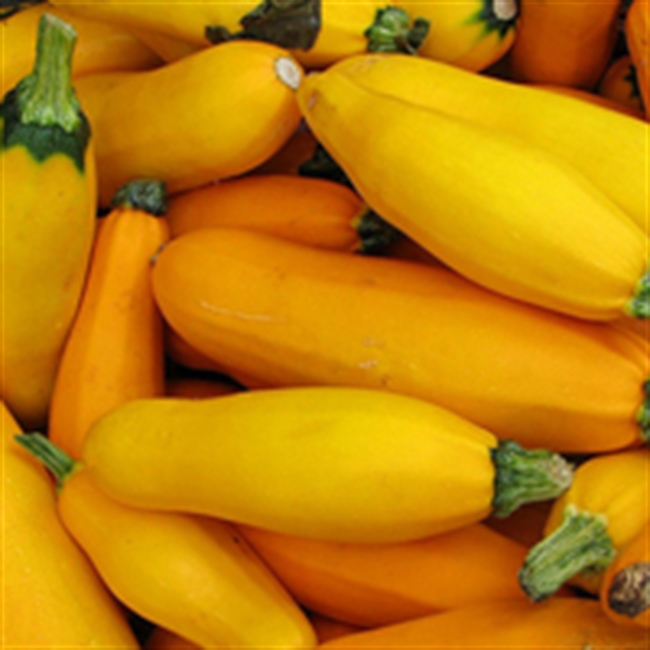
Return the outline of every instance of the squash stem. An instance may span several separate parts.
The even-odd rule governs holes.
[[[642,319],[650,318],[650,270],[638,282],[633,296],[628,302],[624,311],[630,316]]]
[[[80,125],[80,108],[72,86],[72,57],[77,36],[73,27],[57,17],[46,13],[41,18],[38,25],[38,36],[35,63],[32,72],[20,81],[16,89],[16,97],[22,123],[43,126],[58,126],[68,133],[73,132]]]
[[[607,521],[604,516],[580,510],[570,504],[564,511],[562,522],[552,533],[537,544],[530,550],[519,573],[519,584],[532,601],[539,601],[553,594],[570,578],[582,572],[598,572],[604,570],[613,560],[615,553],[613,543],[607,531]]]
[[[365,208],[362,213],[353,220],[352,224],[358,235],[360,240],[359,253],[367,255],[374,255],[381,254],[389,245],[393,243],[401,236],[401,232],[381,217],[370,208]]]
[[[522,505],[528,503],[553,499],[568,489],[573,479],[573,467],[561,455],[542,449],[528,451],[513,441],[506,440],[499,442],[498,446],[491,450],[492,458],[496,471],[493,503],[493,514],[498,517],[506,517]]]
[[[167,198],[166,185],[163,181],[148,179],[137,179],[126,183],[119,188],[113,197],[111,204],[112,208],[118,208],[140,210],[145,212],[154,216],[160,216],[165,214],[167,210]]]
[[[75,471],[81,467],[81,463],[77,462],[65,452],[59,448],[46,437],[39,433],[18,434],[14,438],[20,445],[26,449],[48,469],[53,475],[56,481],[57,487],[57,491],[61,489],[66,481]]]
[[[638,562],[627,566],[619,571],[614,577],[607,593],[607,601],[610,608],[617,613],[631,618],[635,618],[650,608],[650,562]]]
[[[413,55],[417,55],[417,50],[423,43],[429,31],[430,21],[423,18],[416,18],[410,26],[411,20],[407,12],[401,8],[389,6],[377,10],[374,22],[363,32],[368,41],[367,50],[371,52],[398,52]]]

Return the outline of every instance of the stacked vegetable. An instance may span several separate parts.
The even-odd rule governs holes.
[[[18,10],[2,22],[7,61],[3,77],[3,334],[2,357],[3,531],[3,647],[219,648],[406,647],[647,647],[650,619],[649,502],[650,450],[648,187],[647,2],[549,5],[531,0],[457,3],[308,0],[197,4],[54,0]],[[636,101],[612,88],[617,69],[625,69],[639,91]],[[555,54],[557,29],[567,36]]]

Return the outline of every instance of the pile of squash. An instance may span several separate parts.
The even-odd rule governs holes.
[[[648,0],[590,2],[382,0],[246,0],[203,3],[53,0],[2,4],[2,328],[1,347],[3,648],[411,648],[648,648],[650,621],[650,475],[649,16]]]

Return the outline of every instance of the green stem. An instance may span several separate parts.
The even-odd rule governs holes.
[[[492,459],[496,469],[493,509],[493,514],[498,517],[506,517],[522,505],[528,503],[553,499],[568,489],[573,479],[573,467],[561,455],[545,450],[527,450],[513,441],[500,441],[497,447],[492,450]]]
[[[615,553],[613,543],[607,531],[607,521],[605,516],[578,510],[573,504],[565,508],[562,522],[553,532],[530,550],[519,573],[519,581],[522,588],[533,601],[538,601],[553,594],[570,578],[582,572],[598,572],[604,570],[613,560]]]
[[[642,319],[650,318],[650,272],[647,272],[638,282],[633,296],[628,302],[625,308],[625,312],[630,316]]]
[[[15,435],[14,439],[37,459],[52,473],[56,480],[59,491],[65,482],[81,465],[42,434],[37,433]]]
[[[427,36],[431,22],[423,18],[416,18],[411,26],[411,18],[403,8],[388,6],[377,10],[373,24],[365,30],[364,35],[368,41],[367,51],[372,52],[397,52],[415,55]]]
[[[167,210],[167,198],[166,185],[163,181],[150,179],[140,179],[130,181],[126,183],[118,189],[113,197],[111,204],[112,208],[120,208],[140,210],[155,216],[160,216],[165,214]]]
[[[650,609],[650,562],[638,562],[629,565],[620,570],[614,577],[607,593],[607,600],[611,609],[619,614],[633,618]]]
[[[363,213],[354,220],[353,225],[358,234],[361,243],[359,251],[361,254],[370,255],[381,254],[389,245],[393,243],[401,236],[401,232],[381,217],[371,209],[367,208]]]
[[[39,22],[35,64],[32,72],[20,81],[16,89],[16,97],[23,124],[36,124],[42,126],[58,126],[70,134],[78,127],[80,122],[79,105],[74,92],[71,79],[72,57],[77,37],[74,28],[57,17],[44,13]]]

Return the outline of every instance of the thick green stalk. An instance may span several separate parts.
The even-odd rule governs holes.
[[[522,588],[533,601],[539,601],[555,593],[567,580],[582,572],[598,572],[604,570],[613,560],[615,553],[613,543],[607,531],[607,519],[602,515],[578,510],[574,505],[568,505],[564,512],[562,522],[552,533],[541,541],[530,550],[519,574],[519,581]]]
[[[23,146],[39,162],[45,161],[52,155],[59,153],[67,154],[79,169],[83,171],[85,154],[90,138],[90,129],[87,120],[81,110],[71,82],[72,68],[72,57],[76,40],[76,33],[72,27],[57,17],[45,13],[39,21],[35,63],[32,72],[21,80],[4,98],[4,136],[2,145],[6,149],[15,146]]]
[[[411,25],[411,18],[406,11],[397,7],[387,6],[386,8],[377,10],[375,20],[364,32],[368,42],[367,48],[369,52],[397,52],[415,55],[427,36],[431,24],[428,20],[421,18],[416,18]]]
[[[501,441],[492,451],[492,459],[496,469],[493,504],[493,512],[495,516],[506,517],[522,505],[528,503],[553,499],[560,495],[570,487],[573,477],[573,467],[561,455],[545,450],[527,450],[513,441]]]

